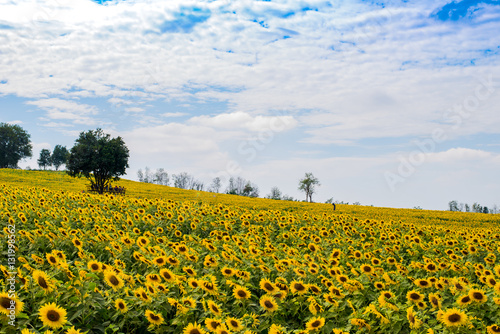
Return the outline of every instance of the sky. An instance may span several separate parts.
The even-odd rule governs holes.
[[[500,40],[500,1],[439,0],[399,1],[249,0],[171,1],[3,0],[0,4],[0,122],[19,125],[31,135],[34,157],[19,163],[20,168],[36,168],[41,148],[53,149],[57,144],[71,148],[81,132],[100,128],[114,137],[121,136],[130,150],[129,167],[123,178],[137,180],[137,170],[164,168],[170,175],[187,172],[208,186],[213,178],[220,177],[224,189],[230,177],[242,177],[257,185],[263,198],[276,186],[286,195],[302,200],[306,196],[298,190],[298,181],[310,172],[321,181],[312,200],[319,202],[332,200],[373,206],[446,210],[449,200],[500,207]]]

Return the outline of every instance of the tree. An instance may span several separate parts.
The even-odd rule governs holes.
[[[170,180],[169,179],[168,173],[162,168],[160,168],[155,171],[153,179],[153,183],[157,184],[162,185],[168,186]]]
[[[174,188],[175,187],[182,189],[192,189],[192,186],[195,181],[194,182],[194,177],[189,174],[185,172],[181,172],[183,173],[173,175],[174,184]]]
[[[39,160],[38,158],[37,162],[40,168],[42,166],[45,171],[46,167],[52,165],[51,158],[51,153],[49,149],[42,149],[40,153]]]
[[[449,207],[449,211],[459,211],[458,206],[458,205],[457,201],[453,200],[448,203]]]
[[[105,134],[99,127],[97,130],[90,130],[86,132],[81,132],[79,137],[76,141],[74,146],[71,150],[67,164],[68,174],[73,177],[78,177],[85,176],[91,182],[91,188],[96,190],[99,194],[103,193],[106,187],[110,186],[111,182],[119,180],[119,176],[123,175],[128,166],[129,151],[121,137],[111,138],[109,134]]]
[[[28,158],[32,156],[32,146],[30,140],[30,135],[18,125],[12,125],[5,123],[0,123],[0,168],[18,168],[18,162],[23,159]]]
[[[271,190],[270,194],[267,195],[267,198],[277,200],[281,200],[282,198],[282,193],[279,189],[278,187],[272,187]]]
[[[70,153],[69,152],[65,146],[60,145],[56,145],[52,153],[51,160],[52,163],[57,171],[60,166],[67,163],[68,158]]]
[[[215,177],[212,182],[211,187],[210,185],[210,190],[213,192],[218,193],[221,187],[221,181],[220,177]]]
[[[305,192],[306,196],[306,201],[312,202],[312,196],[315,192],[315,185],[320,186],[320,184],[319,180],[315,177],[314,177],[312,173],[306,173],[304,178],[299,181],[299,185],[298,189]]]

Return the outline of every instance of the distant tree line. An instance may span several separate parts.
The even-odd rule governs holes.
[[[216,176],[207,188],[202,181],[198,180],[192,175],[185,172],[170,175],[162,168],[151,170],[148,166],[143,169],[139,169],[137,175],[139,182],[171,186],[182,189],[192,190],[207,191],[217,193],[221,192],[227,194],[250,197],[259,197],[259,187],[254,183],[241,177],[231,177],[228,181],[228,183],[224,190],[221,178]],[[306,195],[306,201],[312,202],[312,196],[316,191],[315,187],[320,185],[319,180],[310,173],[306,173],[305,177],[299,181],[299,185],[298,189],[304,191]],[[278,200],[296,201],[292,196],[284,195],[278,187],[272,187],[270,193],[263,198]]]
[[[495,205],[491,208],[486,207],[488,206],[483,206],[478,203],[473,203],[475,204],[470,205],[466,203],[459,203],[455,200],[448,202],[449,211],[469,212],[484,213],[488,213],[495,214],[500,213],[500,209]]]

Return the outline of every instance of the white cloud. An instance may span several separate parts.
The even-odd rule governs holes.
[[[168,113],[164,113],[159,116],[168,117],[179,117],[188,115],[188,113],[178,112],[166,112]]]
[[[239,111],[237,112],[221,114],[214,116],[209,116],[205,115],[191,118],[187,123],[225,129],[242,129],[257,132],[257,131],[270,130],[275,132],[279,132],[289,130],[295,127],[298,123],[293,116],[286,115],[284,116],[265,116],[259,115],[253,116],[248,113]]]
[[[77,124],[92,125],[97,123],[91,116],[98,114],[98,109],[94,106],[78,103],[73,101],[65,100],[58,98],[47,98],[49,99],[44,99],[26,102],[27,104],[34,105],[46,111],[45,118],[52,120],[67,120]]]

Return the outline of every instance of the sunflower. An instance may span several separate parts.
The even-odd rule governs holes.
[[[151,299],[143,287],[140,287],[134,291],[135,296],[143,301],[147,303],[149,303],[152,301]]]
[[[222,275],[226,276],[227,277],[231,276],[235,274],[235,270],[231,268],[227,267],[223,267],[221,270]]]
[[[65,309],[57,306],[55,303],[47,303],[41,307],[40,306],[39,313],[39,317],[42,322],[44,326],[47,326],[51,328],[59,328],[63,326],[67,321],[66,317],[67,313]]]
[[[426,279],[417,279],[416,281],[415,279],[415,284],[420,287],[423,288],[428,288],[432,286],[430,282]]]
[[[81,329],[76,330],[74,326],[73,325],[72,327],[68,329],[65,333],[66,334],[85,334],[79,330]]]
[[[273,312],[277,310],[278,309],[278,305],[274,298],[268,295],[265,295],[261,297],[259,303],[263,309],[264,309],[268,312]]]
[[[193,323],[189,323],[188,326],[185,327],[183,331],[183,334],[205,334],[206,332],[200,325],[195,322],[193,325]]]
[[[236,299],[243,300],[249,299],[251,296],[251,294],[249,290],[245,287],[240,286],[236,286],[233,290],[233,295],[234,295]]]
[[[205,321],[205,325],[210,331],[214,331],[219,327],[221,326],[221,321],[218,320],[213,318],[206,318]]]
[[[155,274],[148,274],[146,277],[146,279],[148,283],[156,285],[161,283],[161,277],[159,275]]]
[[[483,303],[487,301],[487,297],[484,291],[483,291],[479,289],[471,289],[468,294],[472,301],[479,303]]]
[[[93,272],[100,272],[101,270],[101,265],[98,261],[92,260],[87,263],[87,268]]]
[[[120,311],[121,313],[125,313],[129,310],[128,309],[126,302],[122,299],[117,299],[114,304],[116,309]]]
[[[365,264],[364,264],[360,266],[360,269],[362,273],[368,274],[372,274],[374,270],[372,266]]]
[[[51,265],[56,266],[58,265],[59,261],[58,257],[51,253],[47,253],[46,256],[47,261],[51,264]]]
[[[216,283],[214,282],[203,281],[203,283],[201,286],[201,288],[210,294],[214,295],[218,294],[217,293],[218,288]]]
[[[208,308],[211,313],[217,316],[220,316],[222,312],[220,307],[214,302],[212,300],[208,300],[207,303]]]
[[[306,323],[306,329],[309,331],[317,330],[323,327],[325,323],[325,319],[322,317],[315,317],[311,319]]]
[[[188,308],[195,308],[196,306],[196,300],[194,298],[188,297],[184,297],[183,299],[182,297],[181,304],[184,306]]]
[[[442,308],[441,307],[441,296],[437,293],[430,293],[428,297],[429,301],[433,308],[438,309]]]
[[[187,274],[192,277],[196,276],[197,274],[195,270],[191,267],[183,267],[182,270]]]
[[[415,290],[412,290],[407,293],[406,297],[408,301],[413,301],[411,302],[417,303],[424,300],[424,295]]]
[[[105,270],[107,271],[104,271],[104,279],[107,285],[108,285],[113,288],[114,291],[118,290],[124,286],[124,282],[122,278],[113,271],[109,270]]]
[[[220,325],[222,326],[217,327],[217,329],[215,331],[216,334],[232,334],[232,333],[227,327],[225,324]]]
[[[176,280],[176,276],[173,272],[168,269],[165,268],[160,270],[160,275],[166,280],[164,281],[171,282],[175,282]]]
[[[422,321],[416,317],[416,315],[413,310],[413,307],[409,307],[407,310],[407,318],[410,324],[410,328],[414,329],[418,328],[422,325]]]
[[[467,319],[468,319],[467,315],[463,312],[457,309],[453,308],[447,310],[440,315],[439,320],[448,327],[454,327],[464,325],[467,323]]]
[[[240,320],[236,318],[232,317],[228,317],[225,322],[229,329],[232,330],[236,331],[240,331],[244,328]]]
[[[500,326],[499,326],[495,324],[492,325],[487,327],[488,334],[496,334],[500,333]]]
[[[292,283],[290,285],[290,289],[292,293],[296,293],[300,295],[302,295],[306,293],[308,289],[308,286],[302,282],[300,281],[292,281]]]
[[[276,285],[269,280],[267,279],[261,279],[260,283],[259,284],[260,288],[268,293],[272,293],[277,291],[278,289]]]
[[[379,290],[381,290],[385,288],[385,284],[382,282],[378,281],[374,283],[375,288]]]
[[[145,313],[145,315],[148,321],[149,322],[154,325],[159,325],[163,323],[164,322],[164,318],[162,317],[161,313],[157,314],[150,310],[146,310]]]
[[[53,289],[53,284],[48,275],[44,272],[39,270],[35,270],[32,275],[33,279],[46,293],[52,291]]]
[[[192,278],[189,278],[187,282],[189,286],[193,288],[194,289],[198,288],[200,285],[198,281],[199,280],[195,280],[197,279],[190,277]]]
[[[2,313],[6,315],[9,315],[12,308],[13,306],[14,308],[14,314],[17,316],[24,308],[24,303],[19,300],[16,298],[11,298],[7,292],[3,292],[1,293],[0,294],[0,313]]]

